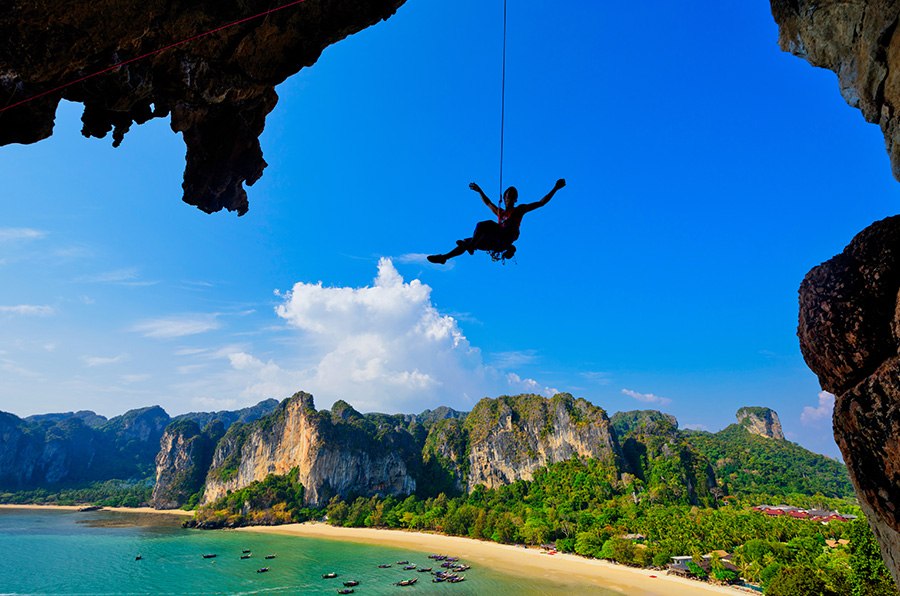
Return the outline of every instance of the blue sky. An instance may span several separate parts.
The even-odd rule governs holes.
[[[164,120],[133,128],[120,148],[80,136],[79,105],[61,104],[54,137],[33,145],[0,147],[0,171],[5,183],[0,238],[0,408],[20,415],[88,408],[108,416],[156,402],[171,412],[231,408],[308,389],[322,408],[341,397],[365,411],[411,412],[443,404],[467,410],[480,398],[504,393],[568,391],[610,411],[656,407],[676,415],[682,425],[717,431],[745,404],[777,409],[789,438],[819,452],[837,456],[830,429],[830,403],[801,359],[796,338],[797,289],[806,271],[840,251],[865,225],[895,212],[896,191],[880,131],[842,101],[835,76],[780,51],[767,3],[651,4],[510,2],[504,182],[518,186],[522,201],[538,200],[560,176],[569,183],[548,206],[525,217],[516,262],[499,266],[483,255],[461,257],[444,267],[428,264],[422,255],[447,250],[489,214],[467,184],[477,180],[491,196],[499,195],[499,95],[502,3],[466,0],[447,4],[410,0],[393,18],[327,49],[318,63],[285,82],[261,140],[269,168],[250,192],[250,213],[205,215],[180,201],[184,146]]]

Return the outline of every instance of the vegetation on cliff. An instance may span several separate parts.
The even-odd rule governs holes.
[[[735,423],[716,433],[697,431],[685,431],[686,440],[700,453],[709,460],[720,486],[726,494],[763,493],[774,495],[797,493],[814,494],[818,493],[833,497],[850,497],[854,494],[846,467],[839,462],[811,452],[796,444],[788,441],[776,441],[749,433],[745,428]]]
[[[304,489],[298,478],[298,468],[293,468],[287,475],[271,474],[261,481],[257,481],[214,502],[199,508],[194,519],[185,525],[204,527],[236,527],[248,525],[271,525],[307,521],[316,511],[305,508],[303,504]]]

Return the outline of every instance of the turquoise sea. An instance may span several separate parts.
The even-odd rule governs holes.
[[[0,510],[0,594],[79,594],[102,595],[159,594],[336,594],[345,580],[359,580],[355,595],[413,594],[446,596],[507,594],[526,595],[585,593],[584,587],[509,576],[479,566],[477,561],[464,561],[474,568],[464,573],[466,581],[458,584],[432,583],[430,574],[404,570],[394,563],[404,560],[421,565],[439,567],[426,557],[430,553],[309,538],[269,535],[249,532],[182,530],[179,517],[130,513],[19,510]],[[408,577],[420,578],[415,586],[399,587],[393,584]],[[607,596],[617,593],[591,587],[589,593]],[[244,548],[253,551],[251,559],[239,559]],[[337,572],[337,579],[322,579],[322,573]],[[378,569],[381,563],[392,563],[392,568]],[[262,566],[271,568],[268,573],[256,573]],[[215,553],[216,558],[204,559],[202,554]],[[266,554],[276,554],[276,559],[264,560]]]

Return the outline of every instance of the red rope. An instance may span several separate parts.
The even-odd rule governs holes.
[[[292,0],[292,1],[277,7],[229,23],[157,49],[127,60],[121,61],[105,68],[77,79],[9,105],[0,109],[0,113],[62,90],[68,87],[132,63],[160,53],[173,48],[232,27],[273,13],[302,3],[306,0]]]

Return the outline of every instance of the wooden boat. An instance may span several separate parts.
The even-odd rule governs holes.
[[[408,565],[409,563],[408,559],[403,561],[397,561],[396,564],[399,565]]]
[[[400,586],[407,586],[414,585],[418,580],[418,578],[410,578],[412,579],[400,580],[402,581],[396,583],[395,585]]]
[[[406,565],[408,566],[404,566],[404,570],[414,570],[418,567],[415,565]]]
[[[276,558],[276,555],[274,554],[270,554],[265,556],[265,559],[272,559]]]
[[[349,581],[344,581],[343,584],[346,587],[353,587],[359,585],[359,581],[355,580],[347,580]]]
[[[426,568],[422,567],[417,570],[419,572],[430,572],[432,571],[432,567],[428,567]]]
[[[251,549],[243,549],[242,552],[244,554],[251,553]]]
[[[322,576],[323,579],[330,579],[335,578],[337,577],[337,573],[333,572],[328,573],[324,574]]]
[[[140,554],[135,557],[136,562],[137,561],[142,560],[142,555],[141,556]]]
[[[243,561],[243,559],[247,559],[251,558],[251,554],[244,554],[240,557]]]
[[[217,554],[204,554],[201,556],[205,559],[209,559],[216,558],[217,556]]]
[[[382,568],[382,569],[386,568],[390,568],[392,566],[389,564],[380,564],[379,563],[378,568]]]
[[[264,573],[269,571],[269,569],[268,567],[264,567],[257,570],[257,573]]]
[[[446,580],[450,583],[458,583],[466,580],[464,576],[454,576],[449,578]]]
[[[352,588],[344,588],[337,590],[338,595],[339,594],[350,594],[354,593],[354,589]]]

